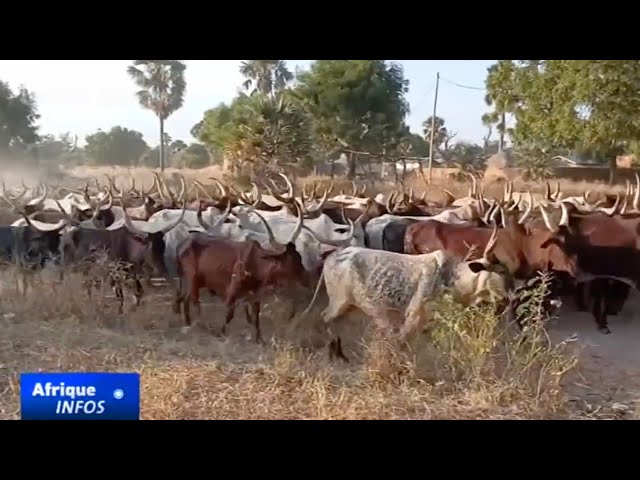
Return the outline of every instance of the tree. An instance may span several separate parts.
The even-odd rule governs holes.
[[[70,163],[68,162],[80,163],[83,154],[77,150],[77,136],[72,136],[67,132],[56,137],[49,134],[41,136],[40,141],[35,145],[35,150],[40,163],[44,162],[53,163]]]
[[[186,88],[185,74],[186,66],[183,62],[176,60],[135,60],[126,71],[140,89],[136,95],[141,106],[152,111],[158,117],[160,126],[160,138],[164,140],[164,123],[169,116],[182,107]],[[164,171],[164,141],[160,141],[160,169]]]
[[[445,120],[437,116],[435,118],[435,128],[433,142],[434,143],[433,148],[434,152],[438,152],[441,156],[450,149],[449,143],[458,133],[451,134],[445,125]],[[428,149],[431,142],[431,131],[434,117],[430,116],[422,123],[425,141]]]
[[[640,88],[640,61],[598,60],[525,60],[509,64],[499,63],[487,80],[487,88],[492,98],[506,97],[511,100],[504,102],[500,108],[515,116],[516,122],[512,137],[515,144],[521,148],[537,149],[546,156],[558,151],[573,150],[579,145],[601,159],[609,159],[610,181],[613,182],[616,166],[616,156],[626,150],[632,141],[640,139],[640,119],[637,114],[640,107],[640,97],[636,94]]]
[[[246,79],[242,86],[252,95],[255,93],[261,93],[267,95],[272,95],[285,89],[288,83],[293,79],[293,75],[288,69],[284,60],[249,60],[241,62],[240,72]]]
[[[35,96],[24,87],[20,87],[17,93],[13,92],[8,83],[0,81],[0,151],[7,151],[13,147],[24,147],[32,145],[38,141],[38,127],[35,122],[41,117],[37,111]]]
[[[177,153],[173,157],[173,166],[180,168],[203,168],[210,164],[210,156],[205,145],[198,143],[193,143],[188,146]]]
[[[515,87],[516,75],[516,64],[511,60],[502,60],[488,68],[486,82],[487,93],[485,96],[485,102],[488,106],[493,107],[493,111],[483,114],[482,121],[484,125],[490,127],[495,125],[499,133],[498,151],[502,151],[504,147],[504,137],[507,132],[506,123],[506,114],[513,113],[517,100]]]
[[[408,90],[408,83],[400,65],[379,60],[318,60],[312,64],[310,70],[299,73],[295,95],[301,100],[311,116],[315,141],[327,152],[335,153],[341,149],[359,151],[365,150],[377,153],[388,152],[387,146],[399,144],[399,138],[404,129],[404,119],[409,110],[405,95]],[[349,178],[354,178],[357,155],[349,155]]]
[[[108,132],[99,131],[91,135],[85,137],[86,143],[85,150],[92,163],[100,165],[121,165],[128,166],[137,164],[138,160],[149,148],[143,137],[142,133],[118,126],[115,126]]]

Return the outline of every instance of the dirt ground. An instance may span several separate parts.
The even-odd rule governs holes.
[[[577,312],[572,300],[565,300],[557,319],[554,320],[549,332],[552,340],[561,341],[568,338],[575,338],[582,350],[581,355],[580,370],[583,378],[574,379],[568,386],[576,400],[580,399],[593,404],[618,402],[620,409],[634,410],[640,406],[640,371],[640,324],[637,313],[640,306],[640,295],[633,290],[620,315],[616,316],[609,316],[608,320],[611,333],[606,335],[599,332],[590,312]]]

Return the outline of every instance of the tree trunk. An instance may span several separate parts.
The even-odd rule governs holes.
[[[502,128],[500,132],[498,148],[498,153],[502,153],[504,146],[504,139],[506,127],[506,115],[502,112],[501,118]]]
[[[159,155],[159,163],[160,171],[163,172],[164,170],[164,149],[165,151],[164,144],[164,120],[161,115],[160,120],[160,132]]]
[[[348,165],[348,179],[351,180],[355,179],[356,175],[356,166],[355,155],[352,153],[349,154]]]
[[[613,185],[616,179],[617,161],[617,156],[615,155],[610,155],[609,168],[609,185]]]

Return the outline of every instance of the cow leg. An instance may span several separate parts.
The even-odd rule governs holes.
[[[144,292],[142,284],[139,279],[136,274],[136,276],[134,276],[131,283],[133,284],[133,294],[135,298],[135,306],[138,307],[140,306],[142,297]]]
[[[338,358],[346,362],[349,361],[342,351],[342,345],[340,335],[334,335],[329,325],[333,321],[337,319],[348,311],[350,307],[349,303],[343,300],[337,299],[332,299],[330,296],[330,304],[325,309],[322,314],[324,323],[327,327],[327,332],[332,339],[330,341],[328,346],[330,359]]]
[[[575,300],[577,311],[582,311],[586,312],[588,309],[586,300],[586,296],[590,286],[590,282],[582,282],[576,284],[575,296]]]
[[[221,334],[226,337],[227,325],[230,323],[234,316],[236,306],[234,301],[231,305],[227,306],[227,311],[225,317],[225,321],[223,325],[221,330]]]
[[[195,304],[198,309],[198,313],[200,313],[199,306],[199,297],[200,285],[198,282],[197,278],[191,278],[187,280],[189,285],[188,292],[184,294],[182,301],[183,305],[183,309],[182,307],[184,325],[182,329],[182,333],[187,333],[191,327],[191,321],[190,308],[191,304]]]
[[[115,292],[116,297],[118,301],[118,314],[122,315],[124,312],[124,296],[122,286],[119,281],[116,285],[114,290]]]
[[[260,344],[264,344],[261,334],[259,318],[260,314],[260,302],[254,300],[251,304],[253,312],[254,323],[255,331],[255,342]]]
[[[594,294],[592,297],[593,305],[592,312],[600,333],[607,334],[611,333],[607,322],[606,314],[603,303],[603,289],[599,288],[594,290]]]

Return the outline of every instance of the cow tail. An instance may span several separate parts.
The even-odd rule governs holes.
[[[309,304],[305,310],[302,313],[299,318],[301,319],[305,317],[309,312],[312,308],[317,298],[319,291],[324,279],[324,267],[322,270],[315,289],[314,294]]]

